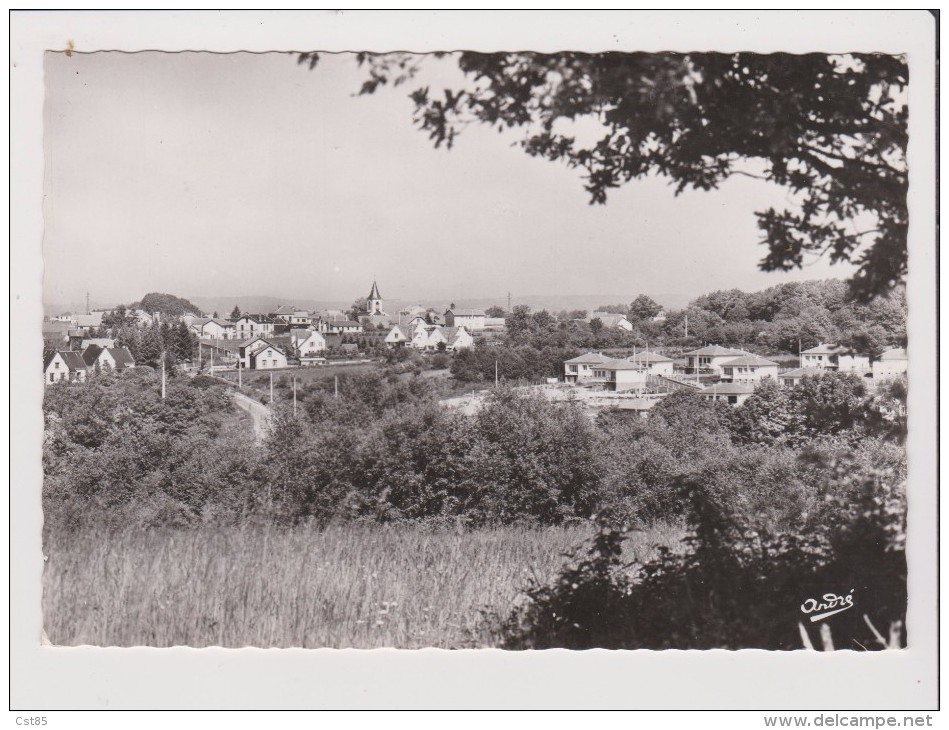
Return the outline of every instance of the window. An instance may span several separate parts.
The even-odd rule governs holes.
[[[737,399],[738,399],[737,395],[729,395],[728,398],[728,403],[731,404],[737,404]]]
[[[50,373],[49,378],[50,378],[50,382],[55,382],[55,375],[54,373]]]
[[[56,361],[55,364],[55,369],[60,369],[61,363],[58,361]]]

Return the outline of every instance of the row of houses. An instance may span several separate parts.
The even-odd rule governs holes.
[[[587,353],[564,362],[564,380],[569,383],[594,385],[618,392],[677,387],[691,387],[702,392],[703,397],[738,405],[748,398],[763,380],[772,379],[783,387],[793,387],[808,375],[817,372],[844,372],[881,380],[897,377],[907,372],[908,363],[905,350],[901,348],[890,348],[872,362],[865,356],[853,355],[840,346],[822,344],[801,353],[799,368],[782,372],[777,363],[750,352],[713,345],[684,353],[686,363],[682,373],[678,372],[673,359],[648,351],[625,358],[611,358],[600,353]]]
[[[135,367],[135,361],[128,349],[123,347],[108,346],[92,343],[83,350],[56,350],[44,359],[44,383],[47,385],[59,382],[83,382],[91,372],[110,371],[121,372]]]

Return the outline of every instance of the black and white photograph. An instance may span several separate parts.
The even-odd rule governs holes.
[[[912,308],[912,275],[934,289],[936,241],[918,229],[908,193],[915,174],[933,180],[933,157],[916,170],[908,153],[915,98],[933,92],[910,74],[909,52],[844,45],[815,50],[735,50],[734,44],[497,49],[300,46],[242,50],[85,47],[79,37],[42,51],[42,281],[42,316],[21,356],[42,388],[41,511],[41,637],[42,647],[414,650],[758,650],[871,655],[914,650],[908,551],[913,499],[935,520],[935,483],[908,453],[915,432],[910,392],[935,394],[935,313]],[[914,229],[927,257],[914,259],[908,242]]]

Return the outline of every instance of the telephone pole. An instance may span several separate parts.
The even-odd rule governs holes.
[[[238,373],[238,384],[239,390],[242,389],[242,370],[243,370],[241,361],[239,360],[237,365]]]
[[[272,405],[274,401],[273,384],[273,374],[271,371],[270,376],[270,402]]]
[[[499,387],[498,386],[498,361],[496,358],[495,365],[495,388]]]
[[[334,398],[338,398],[338,376],[334,376]]]
[[[511,295],[510,290],[507,295],[507,305],[508,303],[507,310],[509,314],[512,311],[511,306]]]
[[[162,361],[162,372],[161,393],[161,397],[163,401],[166,396],[166,372],[165,357],[165,353],[163,350],[161,355]]]
[[[293,395],[293,414],[295,418],[297,414],[297,407],[296,384],[296,379],[294,375],[292,379]]]
[[[86,296],[86,314],[91,314],[90,303],[90,295],[88,290],[87,289]]]

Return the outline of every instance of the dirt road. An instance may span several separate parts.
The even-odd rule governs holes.
[[[270,432],[271,420],[271,413],[268,407],[256,400],[242,393],[235,391],[231,391],[236,405],[249,413],[253,421],[256,445],[260,445]]]

